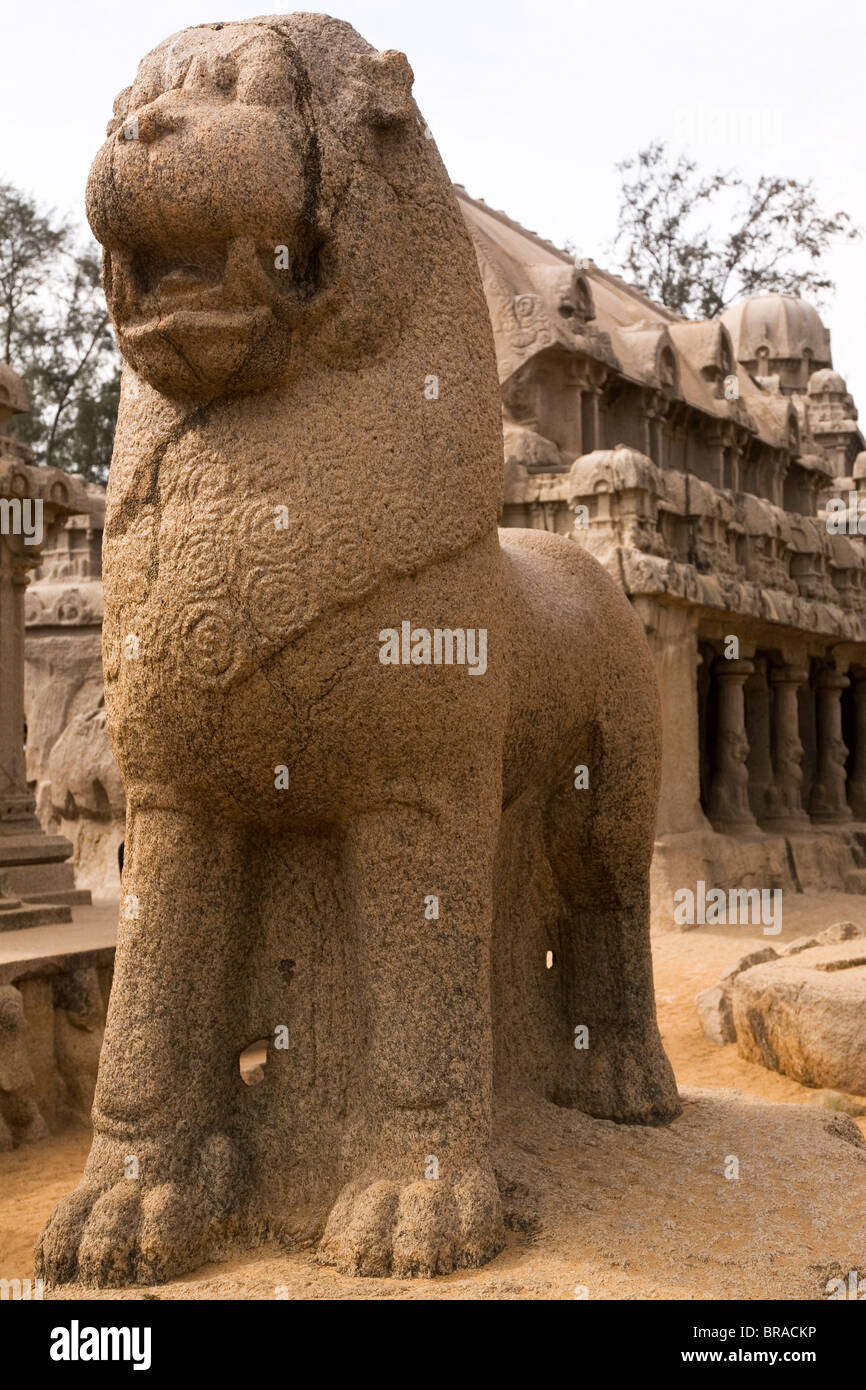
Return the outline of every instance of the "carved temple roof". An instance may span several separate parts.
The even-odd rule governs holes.
[[[809,431],[806,409],[814,410],[817,390],[827,399],[844,399],[845,383],[830,371],[829,334],[813,307],[788,295],[757,296],[733,307],[716,320],[697,322],[682,318],[590,260],[576,261],[567,253],[456,185],[455,191],[476,250],[493,325],[501,381],[505,381],[529,359],[544,350],[557,348],[604,362],[626,381],[663,391],[706,416],[738,425],[765,443],[794,457],[805,451],[819,467],[819,449],[805,446]],[[806,355],[807,371],[815,368],[816,383],[809,383],[809,405],[799,412],[774,377],[756,379],[746,366],[764,346],[771,361]],[[836,433],[858,432],[853,404],[845,422],[840,421]],[[724,386],[736,376],[736,392]]]

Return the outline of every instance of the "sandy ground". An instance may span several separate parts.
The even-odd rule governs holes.
[[[866,899],[842,894],[785,898],[785,930],[772,939],[742,927],[708,928],[658,937],[653,941],[661,1032],[684,1098],[684,1114],[667,1128],[623,1127],[529,1099],[519,1110],[500,1116],[497,1163],[510,1229],[507,1249],[486,1268],[431,1281],[354,1280],[317,1265],[312,1252],[282,1253],[263,1247],[160,1287],[98,1293],[69,1287],[54,1297],[190,1299],[565,1299],[826,1298],[827,1280],[866,1269],[866,1152],[855,1127],[866,1134],[866,1117],[851,1120],[826,1104],[823,1095],[739,1058],[735,1044],[720,1048],[703,1038],[693,997],[750,949],[787,941],[845,919],[866,923]],[[86,1158],[90,1135],[77,1130],[0,1157],[0,1275],[24,1277],[32,1270],[32,1244],[56,1200],[74,1186]],[[726,1178],[732,1156],[739,1161],[739,1178]]]

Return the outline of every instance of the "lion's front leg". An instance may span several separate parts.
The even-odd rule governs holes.
[[[238,1157],[232,1136],[234,1100],[241,1086],[238,1057],[244,1045],[241,972],[250,917],[245,910],[242,833],[177,811],[130,810],[115,974],[93,1108],[94,1140],[80,1187],[58,1206],[40,1238],[36,1266],[52,1284],[75,1280],[95,1286],[157,1281],[196,1265],[223,1240],[231,1223],[233,1198],[238,1189]]]
[[[393,804],[354,820],[347,836],[347,882],[354,899],[367,1035],[366,1091],[352,1124],[351,1177],[331,1212],[320,1248],[322,1258],[353,1274],[430,1276],[485,1262],[501,1249],[504,1241],[500,1199],[490,1159],[492,1072],[489,959],[492,912],[492,862],[499,811],[497,794],[461,801],[450,790],[423,806]]]

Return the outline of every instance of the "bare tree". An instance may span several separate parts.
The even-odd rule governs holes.
[[[822,260],[834,239],[856,239],[861,233],[844,211],[825,216],[819,209],[812,183],[765,175],[751,185],[734,172],[701,175],[695,162],[682,155],[673,161],[664,142],[655,141],[633,158],[617,165],[622,181],[617,235],[612,246],[620,251],[622,274],[674,312],[697,319],[714,318],[741,296],[773,292],[805,296],[817,301],[835,286],[821,269]],[[723,207],[731,192],[736,196],[733,209]]]

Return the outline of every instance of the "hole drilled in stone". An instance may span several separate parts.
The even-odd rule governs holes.
[[[250,1087],[259,1084],[264,1078],[269,1043],[269,1039],[262,1039],[249,1045],[240,1055],[239,1062],[240,1076],[244,1083]]]

